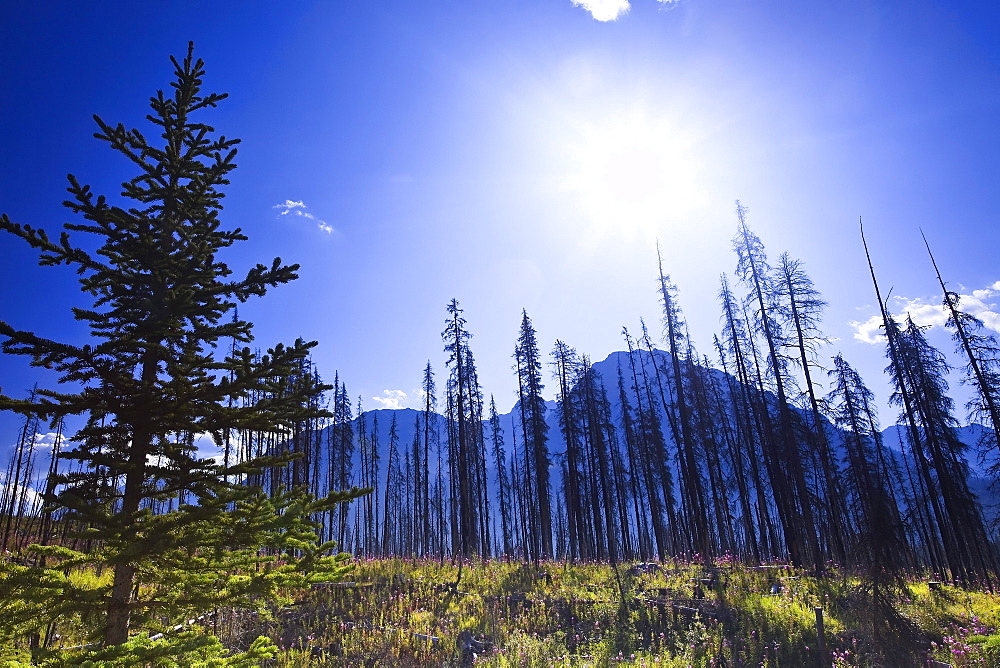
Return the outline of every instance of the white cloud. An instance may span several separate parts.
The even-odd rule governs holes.
[[[385,389],[382,397],[371,397],[376,402],[381,404],[381,408],[390,409],[401,409],[406,407],[406,401],[408,396],[403,390],[393,390]]]
[[[857,321],[852,321],[848,324],[855,329],[854,338],[860,341],[873,344],[882,342],[886,339],[881,332],[882,320],[881,315],[876,315],[863,322]]]
[[[628,0],[571,0],[572,4],[581,7],[590,12],[594,19],[603,22],[613,21],[628,12],[630,8],[630,4]]]
[[[291,215],[308,219],[315,222],[319,230],[328,234],[332,234],[335,230],[331,225],[307,211],[307,205],[302,201],[285,200],[283,203],[276,204],[271,208],[280,209],[279,216]]]
[[[908,299],[904,297],[894,297],[897,304],[896,313],[902,321],[907,315],[916,325],[931,327],[943,327],[948,319],[947,313],[943,304],[922,298]]]
[[[976,317],[980,319],[986,327],[995,331],[1000,332],[1000,313],[990,310],[991,311],[986,311],[976,314]]]
[[[285,215],[298,209],[304,209],[306,206],[303,201],[299,201],[285,200],[285,202],[276,205],[272,208],[281,209],[280,215]]]
[[[629,0],[571,0],[572,5],[581,7],[591,13],[592,17],[597,20],[603,22],[615,21],[620,17],[629,12],[631,5]],[[671,8],[679,4],[680,0],[657,0],[657,2],[667,8]]]
[[[967,294],[959,293],[959,308],[964,312],[974,316],[981,320],[987,328],[1000,332],[1000,309],[992,300],[1000,297],[1000,280],[986,288],[973,290]],[[932,327],[944,327],[949,315],[941,300],[936,297],[918,298],[895,297],[896,304],[895,315],[901,319],[908,315],[916,325]],[[884,337],[881,333],[881,316],[873,316],[864,322],[854,321],[849,323],[855,330],[854,339],[868,343],[884,343]]]
[[[58,439],[63,439],[64,437],[54,432],[44,434],[38,433],[35,434],[33,446],[36,450],[41,449],[51,449]]]

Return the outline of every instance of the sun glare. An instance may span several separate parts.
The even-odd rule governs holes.
[[[575,136],[568,138],[564,151],[564,176],[561,186],[590,225],[589,233],[596,241],[610,234],[644,236],[651,234],[665,223],[679,220],[703,204],[704,197],[699,182],[701,167],[691,147],[695,139],[668,118],[654,118],[642,111],[579,124]]]

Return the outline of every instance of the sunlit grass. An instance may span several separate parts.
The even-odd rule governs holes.
[[[815,665],[818,660],[817,607],[822,609],[826,655],[835,666],[883,665],[884,639],[873,638],[870,623],[873,612],[861,576],[833,570],[821,577],[783,565],[753,567],[721,562],[715,565],[670,561],[641,570],[601,563],[541,562],[533,565],[501,560],[470,560],[461,565],[445,559],[357,559],[351,582],[326,584],[299,592],[292,606],[275,605],[271,616],[225,610],[200,626],[207,633],[217,633],[225,646],[239,651],[260,634],[269,635],[280,648],[276,666],[381,666],[462,665],[462,638],[475,646],[463,654],[477,666],[514,667],[563,666],[713,666],[723,659],[730,665],[777,666]],[[913,633],[895,649],[919,664],[930,657],[957,666],[1000,666],[1000,595],[915,579],[894,597],[900,621]],[[69,619],[59,625],[55,648],[86,643],[94,620]],[[110,574],[77,568],[68,578],[91,589],[107,582]],[[26,660],[26,647],[0,649],[3,666]]]
[[[818,660],[817,607],[822,609],[826,653],[835,665],[875,665],[879,660],[865,622],[867,611],[861,579],[834,571],[820,578],[785,566],[753,567],[724,565],[711,567],[680,561],[663,563],[650,573],[630,573],[626,565],[550,562],[523,564],[496,560],[467,562],[462,566],[431,560],[359,560],[355,578],[363,587],[311,592],[300,607],[324,613],[339,623],[301,629],[297,647],[286,629],[284,665],[457,665],[462,654],[457,641],[464,634],[484,643],[476,657],[476,666],[714,666],[722,657],[731,664],[774,666],[812,665]],[[935,656],[955,663],[952,651],[963,647],[967,656],[985,656],[1000,624],[1000,596],[951,588],[933,593],[918,581],[901,595],[898,609],[922,634],[920,643],[905,649],[915,657]]]

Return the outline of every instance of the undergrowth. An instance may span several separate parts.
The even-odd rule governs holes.
[[[706,565],[681,561],[639,565],[625,564],[544,562],[527,564],[502,560],[475,560],[457,564],[446,559],[357,559],[352,582],[324,583],[298,593],[292,605],[274,609],[271,615],[239,610],[219,610],[194,627],[216,636],[231,651],[244,651],[262,634],[270,637],[280,650],[270,665],[280,668],[315,666],[483,666],[499,667],[570,666],[818,666],[822,650],[827,666],[925,665],[929,658],[955,666],[1000,666],[1000,595],[916,579],[878,598],[861,577],[833,568],[821,577],[782,564],[753,567],[721,562]],[[57,643],[68,647],[85,639],[87,620],[62,628]],[[15,665],[27,656],[23,647],[0,650],[0,665]],[[817,608],[822,612],[823,637],[817,631]]]
[[[956,665],[1000,665],[1000,595],[941,585],[933,590],[917,579],[891,595],[891,609],[875,597],[860,577],[834,569],[820,577],[783,565],[752,567],[722,563],[708,565],[676,561],[646,566],[551,562],[528,564],[500,560],[472,561],[460,565],[432,560],[358,560],[355,583],[317,587],[276,617],[270,631],[284,649],[277,666],[411,665],[542,666],[786,666],[818,665],[822,642],[817,630],[817,607],[821,610],[823,626],[822,650],[832,666],[920,665],[930,658]]]

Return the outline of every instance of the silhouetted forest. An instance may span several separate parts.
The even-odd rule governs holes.
[[[507,556],[514,559],[651,560],[678,556],[707,560],[727,554],[750,564],[782,559],[822,571],[828,563],[890,571],[923,567],[966,583],[992,582],[997,572],[996,529],[988,524],[968,461],[979,454],[991,465],[989,481],[996,481],[1000,393],[1000,348],[978,319],[962,311],[958,298],[938,275],[956,347],[954,357],[975,392],[966,417],[982,425],[973,443],[960,425],[946,379],[950,364],[911,319],[899,320],[886,310],[872,269],[873,287],[882,306],[888,375],[893,383],[897,442],[885,444],[872,393],[845,358],[821,359],[823,298],[801,262],[783,252],[773,264],[738,204],[734,277],[720,276],[718,299],[720,327],[706,354],[690,339],[678,290],[660,262],[657,277],[662,320],[655,328],[622,329],[623,350],[598,363],[559,339],[545,352],[525,311],[511,357],[519,395],[511,413],[501,414],[478,380],[469,324],[457,299],[447,304],[442,339],[445,362],[437,371],[429,361],[423,371],[421,409],[364,411],[339,375],[322,395],[300,392],[320,383],[319,372],[303,357],[294,373],[274,379],[273,387],[246,399],[248,405],[309,395],[309,416],[284,429],[234,429],[221,435],[224,468],[260,457],[294,455],[291,466],[259,470],[240,481],[278,495],[285,488],[305,488],[318,497],[355,486],[373,490],[355,502],[332,507],[318,517],[325,538],[358,555]],[[68,530],[39,500],[58,486],[60,435],[47,462],[31,446],[40,426],[37,417],[26,419],[7,467],[7,484],[0,499],[3,549]],[[148,500],[150,508],[168,510],[188,502],[183,492]],[[546,388],[556,396],[554,403],[543,398]],[[179,438],[193,444],[196,433]]]

